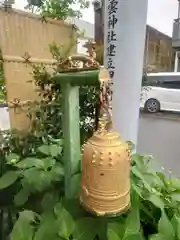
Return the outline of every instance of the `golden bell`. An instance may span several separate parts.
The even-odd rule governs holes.
[[[116,216],[121,214],[128,210],[130,206],[130,151],[127,143],[122,141],[119,134],[115,132],[111,132],[104,128],[107,126],[107,122],[99,128],[99,129],[88,141],[84,146],[84,150],[82,166],[82,174],[81,191],[80,200],[85,209],[90,212],[99,216]]]

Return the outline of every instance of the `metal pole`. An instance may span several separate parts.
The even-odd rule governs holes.
[[[178,2],[178,20],[180,17],[180,0],[178,0],[179,4]]]
[[[114,129],[119,132],[124,140],[128,140],[137,143],[137,139],[139,115],[140,96],[142,79],[143,61],[145,42],[146,24],[148,0],[120,0],[116,1],[110,0],[106,0],[105,3],[105,37],[105,55],[107,64],[113,79],[114,84],[113,87],[113,97],[112,108]]]
[[[145,43],[146,50],[145,48],[145,68],[147,72],[149,61],[149,41],[150,37],[149,34],[150,36],[149,31],[147,31],[147,37],[145,41],[146,45]]]
[[[178,51],[176,51],[175,56],[175,61],[174,68],[174,72],[178,72]]]
[[[180,70],[180,66],[179,68],[180,63],[179,58],[179,51],[176,51],[175,58],[175,63],[174,70],[175,72],[179,72]],[[179,30],[180,24],[179,25],[180,17],[180,0],[178,0],[178,24],[177,22],[178,26],[178,38],[179,36],[180,28]]]

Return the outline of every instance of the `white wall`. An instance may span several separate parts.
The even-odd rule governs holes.
[[[78,39],[78,43],[77,50],[78,54],[83,54],[87,55],[87,49],[82,46],[89,40],[87,39]]]
[[[179,114],[174,114],[162,113],[162,116],[157,116],[153,114],[141,114],[139,121],[139,128],[138,141],[137,152],[143,154],[148,154],[153,155],[156,161],[156,168],[163,167],[166,172],[171,171],[174,176],[180,177],[180,149],[179,145],[180,141],[180,125]]]
[[[9,129],[10,127],[9,113],[6,107],[0,107],[0,129],[3,130]]]

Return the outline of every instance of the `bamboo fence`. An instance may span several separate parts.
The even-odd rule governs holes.
[[[7,11],[0,9],[0,46],[2,53],[2,57],[5,81],[7,92],[7,103],[14,102],[15,99],[21,103],[16,110],[13,108],[9,108],[9,112],[11,128],[20,130],[24,130],[28,129],[30,123],[27,117],[27,112],[24,108],[20,107],[23,103],[35,101],[39,99],[35,86],[32,81],[31,68],[29,62],[33,63],[51,65],[54,61],[49,50],[49,44],[55,43],[59,45],[62,44],[67,44],[70,39],[75,32],[74,26],[61,21],[46,19],[36,15],[22,11],[12,9]],[[75,53],[76,49],[74,49]]]

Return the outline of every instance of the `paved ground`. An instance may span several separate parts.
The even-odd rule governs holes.
[[[173,174],[180,177],[180,114],[171,113],[167,113],[149,114],[141,114],[139,123],[138,146],[138,153],[145,153],[153,155],[156,159],[159,166],[163,166],[166,170],[166,172],[169,170],[173,172]]]

